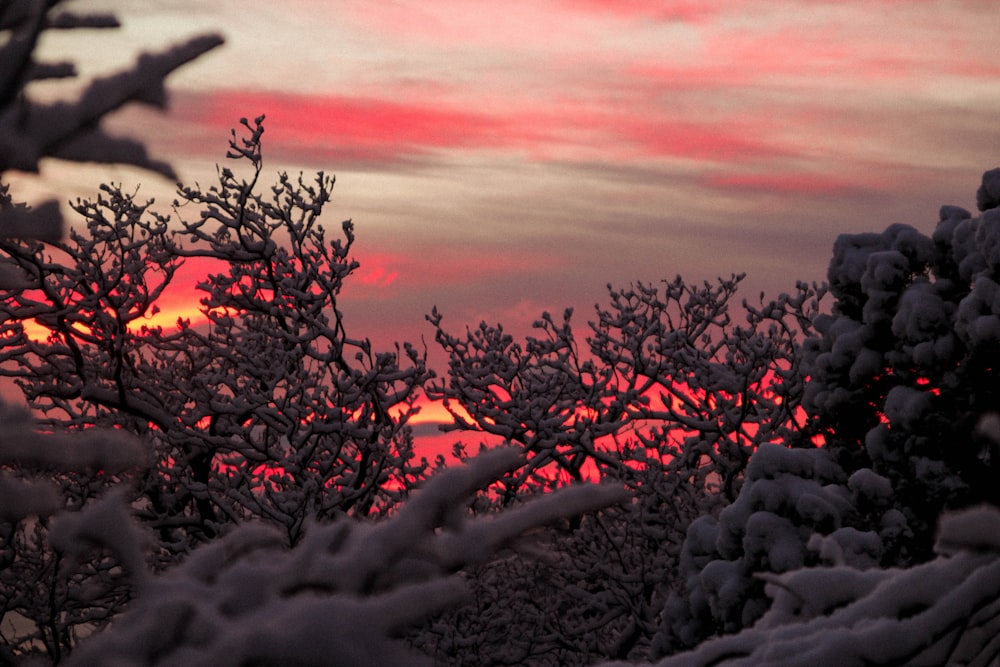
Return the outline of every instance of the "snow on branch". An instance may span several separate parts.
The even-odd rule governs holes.
[[[13,522],[34,515],[46,516],[62,508],[63,501],[57,485],[46,479],[33,479],[39,472],[57,470],[81,472],[87,470],[116,473],[144,466],[144,455],[138,443],[132,435],[113,429],[92,429],[75,433],[71,436],[64,433],[41,433],[36,427],[29,413],[22,408],[0,403],[0,503],[0,519]]]
[[[779,667],[798,665],[992,665],[1000,658],[1000,648],[995,639],[1000,631],[1000,548],[994,534],[1000,523],[1000,509],[983,506],[943,516],[939,526],[938,558],[910,569],[858,569],[847,566],[807,568],[780,574],[762,574],[774,604],[756,625],[739,633],[706,641],[693,650],[653,663],[658,667],[731,667],[747,665]],[[601,667],[621,666],[625,663],[604,663]],[[983,536],[993,530],[993,538]]]
[[[153,54],[142,54],[131,67],[112,75],[94,79],[72,100],[43,104],[32,101],[26,90],[29,83],[37,80],[75,77],[77,72],[73,61],[39,62],[35,57],[40,38],[45,30],[99,29],[120,27],[117,17],[103,13],[80,13],[54,10],[59,3],[49,0],[23,0],[4,4],[0,13],[0,30],[9,34],[0,47],[0,176],[9,169],[37,172],[42,158],[54,157],[72,161],[129,164],[172,178],[176,176],[170,164],[150,158],[142,141],[108,135],[100,126],[104,117],[130,102],[139,102],[161,108],[168,106],[164,80],[172,71],[224,43],[219,34],[202,35]],[[56,201],[49,201],[34,209],[14,204],[4,186],[0,182],[0,236],[39,239],[51,239],[62,234],[62,220]],[[5,284],[16,284],[19,277],[0,266],[0,280]]]
[[[28,171],[37,171],[39,160],[46,155],[79,161],[122,162],[148,169],[172,178],[176,175],[168,165],[150,159],[139,143],[124,144],[119,140],[109,141],[96,126],[104,116],[130,102],[140,102],[164,109],[168,103],[163,81],[170,72],[224,43],[221,36],[212,34],[197,37],[159,53],[141,55],[132,68],[91,82],[77,100],[40,105],[29,102],[19,109],[6,108],[0,116],[0,145],[6,149],[0,158],[0,172],[13,168]]]
[[[592,486],[557,492],[524,506],[514,519],[489,521],[489,530],[477,530],[483,519],[471,519],[460,511],[468,496],[524,461],[521,453],[508,447],[483,453],[462,467],[446,470],[428,481],[397,514],[382,521],[353,522],[345,519],[328,524],[312,524],[299,544],[288,550],[280,531],[255,523],[244,524],[219,540],[196,551],[187,562],[150,581],[128,611],[106,631],[84,643],[67,664],[74,666],[116,664],[188,665],[193,664],[234,665],[257,664],[392,665],[429,665],[396,636],[409,625],[461,601],[468,594],[463,581],[451,572],[490,555],[486,552],[534,527],[586,511],[596,511],[621,498],[622,490]]]

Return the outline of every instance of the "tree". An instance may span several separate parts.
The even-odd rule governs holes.
[[[29,83],[45,80],[72,78],[78,74],[73,62],[38,62],[36,48],[45,31],[108,29],[121,27],[115,15],[100,13],[80,13],[60,8],[61,0],[20,0],[6,3],[0,11],[0,30],[8,34],[0,53],[0,119],[0,139],[6,149],[0,157],[0,174],[10,169],[37,171],[41,158],[48,157],[77,161],[111,162],[134,165],[173,177],[174,173],[169,165],[149,158],[142,143],[131,139],[114,137],[104,133],[98,124],[105,116],[132,101],[165,109],[168,101],[164,80],[174,70],[222,44],[223,38],[216,34],[201,35],[156,54],[142,54],[133,66],[116,74],[91,80],[72,100],[50,103],[33,102],[28,92]]]
[[[0,248],[28,277],[34,289],[0,293],[6,347],[0,353],[4,374],[15,377],[30,405],[45,415],[42,423],[71,430],[111,425],[139,435],[151,454],[151,469],[136,502],[141,516],[159,533],[162,547],[175,556],[188,551],[194,542],[217,535],[226,524],[257,516],[282,525],[291,544],[298,541],[305,518],[379,514],[392,507],[423,470],[413,463],[412,441],[406,422],[427,373],[423,358],[408,344],[393,353],[374,353],[368,341],[347,336],[336,301],[344,281],[358,266],[351,258],[353,224],[342,223],[344,238],[328,242],[319,219],[331,194],[334,180],[320,173],[312,184],[282,174],[267,198],[253,190],[262,169],[260,117],[253,125],[244,120],[250,137],[231,141],[230,159],[250,162],[250,179],[239,180],[229,168],[220,168],[220,184],[207,191],[182,187],[175,211],[191,205],[201,208],[196,220],[179,219],[180,228],[171,232],[167,219],[116,186],[105,186],[96,202],[77,202],[73,207],[88,222],[85,234],[72,231],[68,242],[2,242]],[[176,328],[147,327],[142,320],[157,310],[157,301],[177,286],[176,274],[188,259],[211,260],[218,271],[197,284],[207,326],[178,321]]]
[[[43,651],[57,663],[73,645],[75,629],[99,627],[128,600],[129,594],[118,561],[108,552],[94,553],[84,562],[70,564],[60,551],[44,547],[46,531],[62,511],[90,511],[86,501],[98,489],[124,480],[143,467],[144,459],[136,441],[122,432],[96,429],[79,432],[70,437],[47,429],[39,432],[28,412],[0,404],[0,506],[4,521],[0,529],[0,620],[4,642],[0,650],[0,662],[14,661],[14,656]],[[0,31],[5,35],[0,51],[0,177],[10,169],[37,171],[41,158],[129,163],[171,176],[170,166],[149,158],[140,142],[107,136],[99,125],[104,116],[132,100],[164,107],[167,101],[163,81],[170,72],[223,42],[216,34],[199,37],[155,55],[143,55],[133,67],[118,74],[93,81],[77,96],[58,103],[36,103],[27,92],[31,82],[76,76],[74,64],[38,62],[33,55],[41,34],[50,30],[117,28],[117,18],[104,14],[82,14],[58,9],[58,0],[21,0],[0,6]],[[15,245],[19,239],[58,239],[62,231],[58,202],[50,201],[32,208],[19,202],[0,179],[0,238]],[[25,275],[6,262],[0,263],[0,285],[5,291],[31,288]]]
[[[506,495],[516,494],[522,486],[558,484],[558,479],[582,480],[589,466],[601,474],[623,469],[623,436],[630,432],[645,449],[677,448],[660,454],[683,458],[687,469],[702,471],[697,486],[709,479],[729,502],[737,496],[741,473],[757,443],[784,439],[804,426],[798,405],[803,386],[797,353],[797,335],[809,327],[823,292],[801,283],[795,296],[785,295],[756,307],[744,302],[745,325],[733,324],[728,308],[743,276],[734,276],[717,284],[689,285],[681,278],[664,282],[662,295],[656,286],[639,283],[621,291],[609,287],[610,308],[597,307],[585,353],[580,352],[570,321],[573,311],[567,310],[559,324],[546,312],[534,325],[542,335],[528,338],[523,348],[499,327],[483,323],[460,338],[444,331],[441,314],[435,310],[429,319],[436,328],[436,339],[449,355],[448,380],[429,385],[428,396],[441,400],[454,419],[443,429],[477,432],[521,445],[531,455],[525,478],[509,482]]]
[[[845,564],[799,569],[778,575],[760,574],[773,601],[767,613],[753,626],[735,634],[711,639],[690,650],[650,664],[656,667],[734,667],[748,664],[781,667],[834,664],[883,666],[898,665],[993,665],[1000,656],[996,640],[1000,622],[1000,544],[996,538],[1000,527],[1000,512],[993,506],[980,506],[941,517],[934,559],[911,568],[874,568],[863,570]],[[636,663],[603,663],[599,667],[622,667]]]
[[[480,567],[473,582],[476,603],[447,614],[415,639],[446,664],[587,664],[597,658],[637,658],[649,653],[668,595],[685,587],[680,565],[681,549],[689,524],[701,515],[713,515],[738,497],[751,454],[764,442],[809,442],[799,404],[804,385],[798,358],[798,337],[817,311],[822,289],[801,284],[794,295],[742,307],[745,324],[734,323],[729,308],[742,276],[716,282],[693,286],[678,278],[658,286],[638,284],[625,289],[609,288],[610,306],[598,307],[582,352],[566,311],[560,323],[546,313],[534,326],[541,334],[520,345],[500,327],[483,324],[460,337],[443,330],[441,313],[431,313],[437,339],[449,354],[449,376],[428,386],[428,395],[442,400],[455,419],[446,429],[474,432],[523,447],[529,464],[497,482],[492,500],[481,498],[476,511],[489,512],[521,502],[525,497],[593,477],[627,486],[634,494],[629,502],[581,519],[571,532],[544,534],[529,554],[545,554],[541,559],[512,556]]]
[[[804,351],[811,378],[803,403],[832,444],[856,467],[869,466],[892,481],[897,504],[915,533],[903,562],[917,562],[931,558],[935,520],[945,508],[958,508],[981,502],[1000,503],[1000,493],[996,484],[1000,455],[995,442],[983,436],[980,429],[1000,412],[998,387],[1000,324],[1000,267],[998,263],[1000,216],[1000,170],[986,171],[977,198],[983,215],[975,217],[959,207],[943,206],[937,227],[929,238],[908,225],[892,225],[880,234],[843,235],[837,239],[828,275],[834,300],[832,313],[816,320],[817,334],[805,342]]]
[[[860,570],[906,566],[934,559],[934,529],[944,511],[987,501],[996,505],[997,397],[994,391],[998,332],[994,281],[997,216],[1000,191],[1000,169],[985,173],[977,198],[984,211],[979,219],[956,207],[942,207],[938,227],[930,238],[906,225],[893,225],[881,234],[843,235],[836,240],[829,273],[833,312],[815,317],[816,330],[803,344],[803,365],[809,375],[802,402],[827,445],[821,450],[795,452],[763,447],[754,454],[740,498],[716,517],[700,517],[690,526],[681,561],[687,589],[671,598],[664,613],[665,626],[656,641],[661,654],[692,647],[714,632],[734,633],[769,621],[767,582],[791,581],[802,567],[823,566]]]
[[[29,284],[0,291],[1,374],[14,378],[46,429],[87,433],[98,427],[121,429],[140,438],[149,466],[124,497],[154,538],[154,567],[169,567],[200,543],[215,538],[235,524],[253,519],[279,525],[288,544],[298,543],[308,520],[382,515],[397,505],[426,468],[415,460],[407,421],[427,372],[423,357],[407,344],[393,352],[373,352],[367,340],[348,337],[336,301],[344,281],[358,266],[350,257],[354,236],[351,222],[342,223],[344,238],[328,241],[319,219],[331,195],[334,180],[320,173],[312,183],[282,175],[267,197],[254,191],[262,169],[261,120],[243,122],[250,136],[231,140],[229,158],[250,165],[249,179],[240,179],[228,168],[219,169],[220,184],[209,189],[182,188],[175,210],[198,207],[198,216],[171,230],[169,219],[115,185],[105,185],[96,201],[77,201],[72,207],[87,221],[86,231],[71,231],[68,241],[0,240],[0,249]],[[51,593],[80,578],[104,582],[108,566],[87,576],[65,566],[49,580],[25,574],[63,558],[48,536],[48,524],[27,522],[18,526],[10,558],[23,566],[0,571],[0,588],[13,591],[19,581],[41,582]],[[179,286],[177,273],[193,258],[212,261],[216,271],[198,283],[205,325],[182,320],[169,330],[143,324],[163,296]],[[121,482],[104,471],[74,470],[51,475],[70,505],[81,508]],[[111,618],[130,593],[107,589],[119,602],[93,601],[88,608]],[[41,621],[48,610],[32,611],[21,598],[8,598],[8,609]]]
[[[128,583],[121,569],[121,562],[105,549],[89,553],[87,559],[73,564],[63,550],[49,548],[46,536],[53,522],[68,514],[91,516],[87,497],[95,487],[116,484],[133,476],[145,463],[138,441],[121,431],[94,429],[70,435],[37,429],[29,413],[19,408],[0,404],[0,471],[0,609],[2,620],[0,662],[12,664],[17,656],[32,655],[41,649],[56,663],[75,645],[77,628],[98,628],[126,604],[130,596]],[[99,517],[92,535],[120,529],[122,537],[128,533],[127,526],[117,526]],[[120,498],[114,497],[115,507],[122,511],[117,519],[128,518]]]
[[[865,570],[896,562],[899,545],[912,536],[903,515],[893,507],[891,482],[866,468],[847,474],[829,448],[793,449],[770,443],[761,445],[751,458],[739,497],[715,516],[706,514],[690,523],[678,563],[678,577],[683,583],[668,597],[662,616],[662,626],[655,639],[655,654],[667,655],[696,646],[713,635],[734,633],[756,625],[769,609],[772,600],[764,584],[778,575],[813,566],[839,566]]]
[[[214,34],[202,35],[158,53],[141,55],[132,67],[115,74],[90,81],[83,90],[67,101],[45,103],[32,101],[28,89],[31,82],[76,77],[76,68],[72,62],[38,62],[35,57],[37,44],[45,31],[102,29],[115,28],[121,25],[113,15],[74,12],[60,9],[61,0],[17,0],[0,6],[0,32],[8,34],[0,50],[0,178],[10,169],[37,172],[41,158],[50,157],[74,161],[132,164],[173,178],[175,174],[168,164],[149,158],[142,142],[107,134],[99,124],[105,116],[132,101],[165,109],[168,99],[163,81],[172,71],[222,44],[222,38]],[[62,230],[57,201],[50,201],[38,207],[28,217],[24,206],[18,206],[0,179],[0,232],[8,236],[57,238]]]

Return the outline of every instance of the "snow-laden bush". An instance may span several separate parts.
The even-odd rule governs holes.
[[[976,198],[982,212],[977,218],[957,206],[943,206],[935,232],[929,237],[906,225],[891,225],[883,233],[843,235],[837,239],[829,271],[830,291],[835,300],[831,314],[816,318],[817,334],[804,343],[805,362],[810,377],[803,403],[830,445],[861,466],[869,466],[892,482],[896,504],[916,534],[901,558],[917,561],[930,557],[935,518],[944,510],[982,502],[1000,503],[1000,451],[996,442],[982,435],[977,425],[1000,411],[1000,210],[996,194],[1000,188],[1000,169],[986,172]]]
[[[942,665],[995,665],[1000,659],[1000,544],[1000,510],[992,506],[982,506],[942,516],[935,549],[936,558],[911,568],[879,568],[859,569],[848,564],[809,567],[780,574],[762,574],[760,578],[772,602],[767,613],[752,627],[735,634],[712,639],[692,650],[657,661],[654,667],[811,667],[819,665],[886,667],[893,665],[933,666]],[[606,663],[599,667],[624,667],[625,663]]]
[[[679,562],[683,588],[671,595],[663,611],[663,626],[655,647],[662,655],[693,646],[714,633],[732,633],[752,625],[767,611],[770,601],[765,592],[763,575],[786,573],[816,564],[841,565],[863,570],[877,567],[894,554],[898,543],[908,532],[903,514],[891,508],[892,490],[888,480],[865,468],[848,475],[827,449],[790,449],[778,444],[764,444],[751,458],[740,497],[716,516],[704,515],[690,525]]]

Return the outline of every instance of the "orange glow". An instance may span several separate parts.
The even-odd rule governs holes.
[[[936,387],[930,387],[931,382],[929,378],[923,377],[919,377],[916,381],[917,386],[927,389],[932,395],[936,396],[940,396],[941,392],[940,388]]]
[[[453,418],[449,408],[465,420],[471,422],[471,418],[463,408],[453,402],[446,408],[441,400],[431,400],[422,395],[417,401],[415,405],[420,411],[411,416],[407,422],[412,425],[427,424],[448,424],[453,423]],[[393,416],[397,418],[402,409],[398,409]]]

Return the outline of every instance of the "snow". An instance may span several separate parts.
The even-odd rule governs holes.
[[[1000,414],[995,412],[991,412],[983,415],[976,424],[976,434],[986,439],[994,446],[1000,445]]]
[[[77,512],[62,513],[57,516],[49,535],[53,547],[66,553],[84,556],[90,546],[108,547],[131,577],[138,593],[142,593],[146,580],[146,567],[143,555],[149,541],[141,528],[134,522],[123,489],[108,494]]]
[[[547,494],[494,518],[470,520],[461,510],[464,498],[523,462],[523,453],[515,448],[496,448],[433,477],[397,514],[381,522],[340,521],[308,526],[302,541],[289,550],[277,528],[248,523],[197,552],[186,562],[159,576],[143,579],[142,593],[111,630],[91,639],[72,655],[69,665],[146,664],[169,665],[212,664],[218,666],[246,664],[409,665],[429,664],[397,638],[402,630],[436,612],[460,603],[469,593],[461,577],[451,573],[492,556],[500,546],[530,529],[624,500],[626,493],[618,487],[580,486]],[[102,529],[116,516],[110,504],[78,522],[66,522],[61,538],[104,539]]]
[[[892,489],[891,482],[868,468],[862,468],[853,473],[848,480],[848,488],[858,497],[877,502],[886,502],[890,500],[892,495]]]
[[[57,510],[62,503],[58,488],[49,483],[17,480],[4,476],[0,476],[0,520],[12,522],[22,518],[34,515],[47,515]]]
[[[947,514],[942,518],[935,548],[939,553],[950,555],[960,551],[993,552],[1000,555],[1000,512],[994,507],[982,505],[964,511]]]
[[[1000,206],[1000,168],[995,168],[984,173],[982,179],[982,183],[976,194],[977,206],[980,211],[986,211]]]
[[[140,56],[133,67],[118,73],[93,80],[75,101],[31,106],[27,113],[28,123],[2,122],[0,127],[16,129],[16,140],[0,131],[0,141],[18,145],[17,160],[7,164],[0,162],[0,172],[10,167],[32,171],[37,170],[38,160],[47,154],[67,159],[103,162],[124,162],[162,173],[172,179],[175,175],[168,165],[148,159],[143,145],[127,140],[123,141],[109,137],[93,125],[93,119],[100,118],[127,103],[135,101],[163,108],[168,104],[163,80],[170,72],[224,43],[220,35],[203,35],[173,46],[157,54],[145,54]]]
[[[768,595],[773,601],[766,614],[752,627],[738,633],[707,640],[692,650],[655,662],[656,667],[732,667],[812,665],[889,665],[994,664],[1000,653],[995,641],[1000,625],[1000,510],[992,507],[979,507],[942,517],[938,559],[907,569],[859,569],[843,565],[805,568],[781,574],[761,574]],[[601,667],[621,666],[625,663],[604,663]]]
[[[912,429],[918,426],[925,414],[931,407],[931,392],[917,389],[902,385],[898,385],[891,388],[885,397],[884,412],[886,417],[892,426],[901,427],[907,429]]]
[[[987,275],[981,275],[975,279],[970,292],[959,304],[954,325],[956,333],[963,342],[971,346],[990,343],[996,340],[1000,329],[1000,285]]]
[[[143,466],[144,456],[133,436],[120,431],[97,429],[75,434],[39,433],[29,413],[21,408],[0,402],[0,467],[0,517],[11,522],[33,515],[46,516],[61,508],[64,502],[55,485],[48,481],[16,478],[11,473],[16,470],[29,474],[34,471],[50,469],[75,471],[79,473],[100,470],[114,473]]]
[[[917,282],[910,286],[901,296],[896,314],[892,321],[892,331],[895,336],[909,343],[919,343],[946,331],[948,327],[948,307],[935,286],[929,282]]]
[[[731,631],[748,626],[767,612],[769,601],[760,585],[761,576],[796,571],[815,561],[866,569],[878,564],[886,542],[905,533],[905,520],[899,525],[902,515],[886,506],[892,491],[888,481],[872,472],[856,472],[849,478],[826,449],[792,449],[776,444],[762,444],[751,458],[742,490],[735,502],[721,511],[717,520],[706,516],[692,523],[679,561],[685,590],[671,595],[664,607],[664,626],[656,641],[661,650],[674,650],[679,646],[689,645],[693,637],[721,628]],[[865,511],[887,520],[866,530],[846,525],[864,505]]]
[[[767,511],[759,511],[753,513],[747,520],[742,542],[743,551],[746,558],[761,565],[769,571],[783,572],[803,567],[805,555],[800,534],[795,525],[789,520]],[[804,498],[795,506],[798,509]]]
[[[846,526],[838,529],[828,535],[814,533],[807,544],[807,548],[818,555],[822,563],[830,565],[846,565],[860,569],[866,569],[875,567],[879,565],[883,550],[883,544],[880,535],[873,531],[862,531],[850,526]]]

